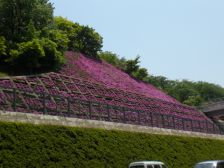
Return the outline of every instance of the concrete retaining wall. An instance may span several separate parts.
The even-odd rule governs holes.
[[[26,113],[16,112],[0,111],[0,121],[13,122],[18,122],[35,124],[46,125],[59,125],[75,127],[97,128],[109,130],[118,130],[122,131],[139,132],[153,134],[171,135],[182,136],[197,137],[204,138],[217,139],[224,140],[224,135],[208,134],[193,132],[177,130],[166,129],[153,127],[150,127],[135,125],[118,123],[101,121],[93,120],[88,120],[73,118],[69,118],[57,116],[43,115],[32,114]]]

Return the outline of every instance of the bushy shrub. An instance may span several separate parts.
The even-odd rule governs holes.
[[[145,81],[143,80],[148,76],[148,72],[146,68],[140,68],[136,71],[135,71],[132,73],[134,77],[138,79],[139,80]]]
[[[15,72],[22,73],[34,73],[40,71],[53,69],[57,68],[64,62],[64,58],[62,53],[58,51],[57,50],[57,44],[48,39],[44,39],[38,40],[40,39],[34,39],[31,41],[25,42],[17,44],[17,49],[13,50],[10,51],[10,56],[7,60],[10,64],[14,70]]]
[[[126,59],[124,58],[118,58],[120,57],[116,54],[112,52],[108,51],[103,51],[105,52],[100,52],[99,55],[100,59],[101,59],[107,62],[120,69],[124,70],[125,66]]]
[[[18,47],[17,50],[11,50],[10,52],[10,56],[7,60],[7,62],[9,62],[15,70],[15,71],[22,72],[26,72],[30,73],[34,72],[39,68],[41,67],[40,60],[40,58],[45,56],[45,54],[43,48],[38,39],[34,39],[31,41],[25,42],[17,44]]]
[[[40,59],[40,62],[43,70],[57,70],[64,62],[65,64],[65,59],[63,53],[57,50],[57,44],[49,39],[44,38],[41,40],[41,44],[43,48],[45,55],[45,56]]]
[[[51,30],[50,30],[46,33],[48,34],[47,36],[49,39],[50,40],[57,44],[57,50],[60,51],[65,52],[68,48],[68,41],[69,43],[68,35],[64,33],[62,32],[64,31],[53,29]]]
[[[76,128],[57,126],[38,126],[27,124],[5,123],[0,122],[0,167],[8,168],[15,167],[69,167],[86,168],[90,167],[99,168],[120,168],[127,167],[130,162],[141,160],[160,160],[166,163],[168,167],[177,168],[191,168],[196,162],[204,160],[220,159],[224,159],[224,141],[220,140],[205,139],[199,138],[193,138],[182,136],[176,136],[158,135],[139,133],[126,132],[95,129]]]
[[[126,61],[125,72],[131,75],[133,75],[131,74],[135,72],[139,69],[139,65],[138,64],[140,63],[139,58],[141,57],[137,56],[134,60],[128,60]]]
[[[0,36],[0,58],[1,60],[1,56],[6,55],[6,47],[7,49],[5,42],[6,42],[4,37],[2,36]]]

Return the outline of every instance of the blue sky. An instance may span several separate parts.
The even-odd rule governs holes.
[[[193,81],[206,81],[224,86],[224,72],[223,68],[224,60],[224,0],[78,0],[49,0],[54,4],[56,16],[63,16],[75,22],[92,27],[103,37],[103,51],[111,51],[117,54],[121,57],[125,57],[128,59],[134,58],[139,54],[141,57],[141,66],[147,68],[150,74],[157,75],[163,75],[170,79],[187,79]]]

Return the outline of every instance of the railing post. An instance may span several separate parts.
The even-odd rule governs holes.
[[[190,118],[191,128],[192,133],[194,131],[193,128],[193,120],[191,119]]]
[[[123,115],[124,118],[123,119],[124,123],[126,123],[126,118],[125,107],[122,107]]]
[[[160,114],[162,118],[162,127],[165,128],[165,121],[164,116],[166,115]]]
[[[175,129],[175,123],[174,116],[172,116],[172,121],[173,123],[172,128]]]
[[[140,110],[137,110],[138,116],[138,123],[140,126],[141,121],[140,120]]]
[[[200,127],[204,125],[200,123],[202,122],[200,121],[198,121],[199,125],[198,123],[200,132],[203,132],[202,128]]]
[[[209,122],[205,121],[206,127],[206,133],[208,133],[209,132],[208,127],[208,123]]]
[[[151,124],[152,127],[154,127],[153,118],[153,114],[154,113],[150,112]]]
[[[181,118],[182,122],[182,127],[184,131],[185,129],[185,127],[184,118]]]
[[[102,116],[103,116],[102,112],[102,108],[100,107],[104,106],[99,102],[99,110],[98,115],[99,113],[98,119],[101,120],[102,120]]]
[[[107,103],[106,108],[108,117],[108,121],[111,121],[110,108],[110,107]]]
[[[213,131],[212,133],[214,134],[215,130],[215,126],[214,123],[212,123]]]
[[[77,102],[78,108],[76,113],[78,117],[82,116],[83,115],[81,111],[81,101],[77,99]]]
[[[44,115],[47,114],[46,105],[46,93],[43,93],[43,113]]]
[[[17,89],[13,88],[13,110],[16,111],[16,90]]]
[[[89,103],[89,119],[92,119],[92,104],[90,100]]]
[[[70,99],[71,98],[67,97],[67,102],[68,102],[67,106],[67,110],[69,117],[71,114],[71,110],[70,103]]]

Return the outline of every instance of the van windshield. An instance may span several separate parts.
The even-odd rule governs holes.
[[[129,168],[144,168],[144,165],[138,165],[136,166],[132,166]]]
[[[193,168],[213,168],[213,163],[206,163],[204,164],[198,164]]]
[[[218,162],[216,166],[214,167],[213,164],[215,163],[204,163],[196,164],[194,168],[220,168],[224,168],[224,162]]]

